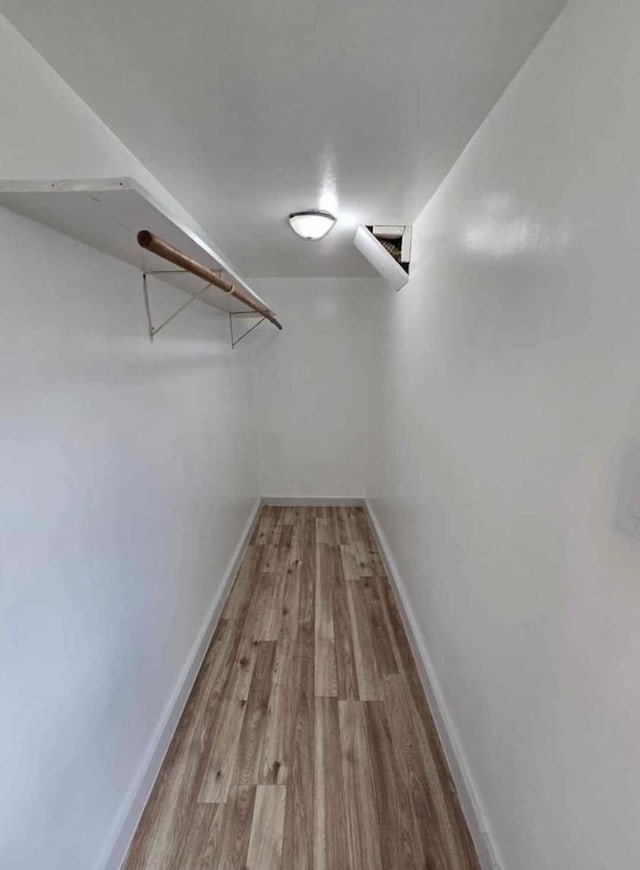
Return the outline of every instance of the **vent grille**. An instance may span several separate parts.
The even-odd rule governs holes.
[[[378,239],[387,252],[399,263],[401,262],[401,247],[400,243],[392,240],[384,239]]]
[[[370,225],[367,228],[390,256],[408,273],[409,269],[411,242],[411,227],[404,225]]]

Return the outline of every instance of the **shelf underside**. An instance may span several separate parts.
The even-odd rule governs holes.
[[[178,272],[172,265],[139,246],[135,237],[140,229],[147,229],[178,249],[213,270],[222,270],[224,276],[262,304],[266,305],[206,242],[171,219],[145,190],[131,178],[58,182],[0,181],[0,205],[45,224],[96,249],[148,272],[162,272],[157,278],[192,295],[200,292],[205,282],[193,275]],[[211,288],[199,298],[225,312],[251,312],[249,308],[219,289]]]

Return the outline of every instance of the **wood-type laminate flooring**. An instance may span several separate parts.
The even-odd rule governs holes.
[[[124,870],[219,870],[425,870],[478,870],[479,866],[386,575],[362,507],[264,507],[202,666],[125,861]]]

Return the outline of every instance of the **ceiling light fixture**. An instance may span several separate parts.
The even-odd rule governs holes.
[[[315,209],[310,209],[290,214],[288,220],[290,227],[296,234],[305,239],[310,240],[317,241],[325,237],[331,230],[335,224],[337,219],[329,212]]]

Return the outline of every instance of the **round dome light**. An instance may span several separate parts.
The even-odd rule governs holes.
[[[336,223],[336,219],[330,212],[313,209],[297,212],[289,215],[288,221],[291,228],[296,234],[305,239],[309,240],[318,241],[327,235]]]

